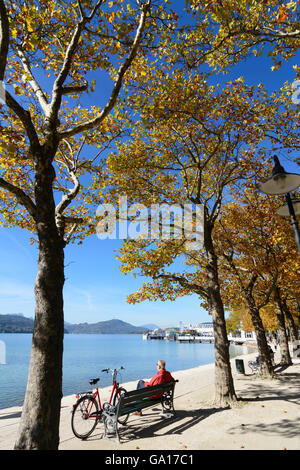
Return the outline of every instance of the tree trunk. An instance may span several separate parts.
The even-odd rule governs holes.
[[[37,165],[35,187],[36,213],[36,221],[39,243],[38,270],[35,285],[36,310],[27,388],[17,440],[15,444],[15,449],[56,450],[59,444],[59,426],[62,389],[62,365],[64,324],[63,315],[64,256],[64,244],[58,234],[55,222],[55,208],[52,190],[52,182],[55,175],[50,161],[46,162],[44,160]]]
[[[278,310],[276,313],[278,324],[279,335],[280,343],[281,364],[284,365],[291,365],[292,361],[290,355],[288,343],[288,340],[286,332],[284,316],[282,312]]]
[[[210,231],[206,235],[206,247],[208,259],[207,268],[207,277],[208,285],[207,289],[209,298],[209,302],[213,321],[215,346],[215,402],[216,406],[223,407],[230,406],[237,401],[232,375],[229,351],[229,344],[226,327],[224,309],[219,287],[217,256],[215,254]]]
[[[290,340],[293,342],[298,340],[298,331],[292,315],[288,307],[286,299],[282,299],[282,305],[286,319],[287,321],[290,334]]]
[[[285,324],[284,313],[283,307],[281,299],[279,288],[275,288],[275,299],[277,303],[278,309],[276,313],[278,324],[278,326],[280,343],[281,365],[291,365],[292,361],[290,355],[288,341]]]
[[[259,313],[259,310],[256,305],[253,297],[250,292],[244,291],[244,297],[247,303],[253,326],[255,330],[260,360],[260,371],[261,375],[265,378],[274,378],[274,373],[271,358],[265,333],[262,320]]]

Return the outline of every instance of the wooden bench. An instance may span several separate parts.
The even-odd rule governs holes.
[[[116,406],[114,406],[107,402],[103,404],[103,409],[102,418],[104,426],[104,437],[110,439],[108,435],[114,434],[120,444],[120,439],[118,429],[118,420],[120,417],[131,413],[140,410],[159,404],[162,404],[162,412],[175,414],[173,402],[175,385],[178,380],[173,381],[140,389],[122,393],[120,398]]]

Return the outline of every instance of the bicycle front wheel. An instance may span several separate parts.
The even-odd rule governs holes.
[[[81,439],[85,439],[91,435],[101,417],[100,416],[98,404],[94,397],[89,395],[85,395],[79,399],[74,407],[72,412],[71,423],[72,430],[75,436]]]
[[[113,406],[116,406],[122,393],[124,393],[127,391],[122,387],[120,387],[115,394],[113,398]],[[129,414],[125,415],[124,415],[118,418],[118,422],[123,425],[125,425],[129,417]]]

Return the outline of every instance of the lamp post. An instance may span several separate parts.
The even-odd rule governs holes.
[[[282,206],[278,209],[277,214],[281,216],[290,216],[295,235],[296,243],[300,254],[300,234],[297,220],[296,219],[296,215],[300,214],[300,200],[291,197],[290,192],[296,189],[300,186],[300,174],[286,173],[284,169],[281,165],[277,156],[275,154],[274,159],[275,165],[272,171],[272,177],[260,186],[260,190],[264,193],[270,195],[274,195],[285,194],[286,204]]]

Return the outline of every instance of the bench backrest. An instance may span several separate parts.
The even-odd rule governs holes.
[[[177,380],[168,382],[157,385],[147,387],[127,392],[121,395],[120,399],[117,406],[117,416],[122,415],[122,412],[129,408],[134,406],[134,404],[142,401],[142,400],[150,398],[157,395],[160,395],[166,392],[172,394],[174,391],[175,383],[179,381]]]

